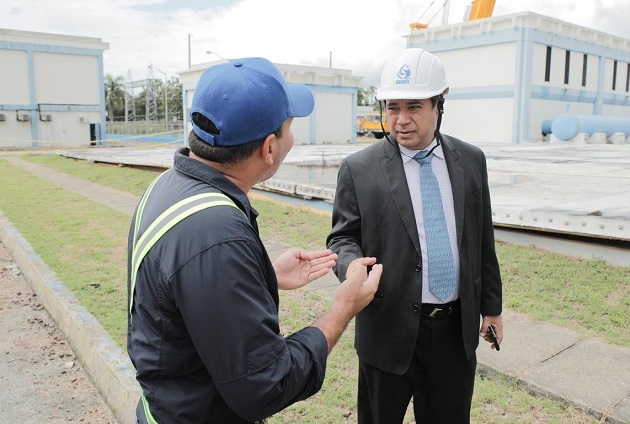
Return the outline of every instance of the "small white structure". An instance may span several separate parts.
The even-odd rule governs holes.
[[[441,59],[445,66],[450,91],[446,98],[444,119],[441,126],[444,132],[471,142],[516,143],[543,141],[543,123],[564,114],[630,117],[630,40],[597,31],[531,12],[523,12],[424,29],[415,29],[406,36],[407,48],[418,47],[429,50]]]
[[[276,64],[282,73],[287,82],[305,84],[312,90],[315,100],[315,109],[309,117],[295,118],[291,127],[295,138],[295,144],[335,144],[356,143],[356,125],[358,89],[361,85],[362,77],[353,76],[350,70],[285,64]],[[226,61],[221,60],[192,66],[189,70],[179,72],[179,76],[183,89],[185,139],[192,128],[189,121],[190,108],[192,103],[193,94],[200,76],[208,68]]]
[[[103,65],[103,51],[110,47],[97,38],[92,38],[0,29],[0,147],[89,146],[105,139],[105,103]]]

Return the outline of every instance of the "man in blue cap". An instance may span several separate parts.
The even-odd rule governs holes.
[[[299,249],[288,250],[272,263],[259,236],[256,220],[258,213],[250,204],[247,194],[253,185],[275,174],[295,141],[290,127],[294,117],[308,116],[313,110],[314,98],[307,86],[287,84],[276,66],[263,58],[244,58],[211,67],[201,76],[194,94],[191,110],[192,129],[188,140],[189,148],[182,148],[174,156],[174,166],[151,183],[136,210],[129,233],[128,287],[129,292],[128,348],[143,394],[137,407],[137,422],[142,423],[246,423],[259,422],[299,400],[307,399],[321,388],[325,374],[327,356],[353,316],[371,301],[377,288],[382,270],[374,258],[360,258],[354,262],[330,309],[311,325],[287,337],[280,334],[278,318],[278,289],[295,289],[325,275],[335,264],[336,255],[328,250],[309,252]]]

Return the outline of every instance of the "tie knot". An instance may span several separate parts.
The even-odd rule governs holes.
[[[414,157],[414,158],[421,166],[424,165],[430,165],[431,163],[432,158],[432,154],[427,155],[427,150],[420,150]]]

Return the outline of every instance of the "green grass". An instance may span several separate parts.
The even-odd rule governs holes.
[[[59,277],[123,348],[126,322],[126,239],[130,217],[67,191],[16,168],[0,158],[0,179],[6,183],[0,185],[0,208]],[[630,309],[630,268],[610,266],[601,261],[588,261],[498,242],[497,248],[504,281],[504,304],[509,310],[525,313],[531,318],[554,323],[623,346],[630,347],[630,318],[626,312]],[[503,379],[478,375],[472,411],[474,423],[588,423],[597,421],[584,412],[551,399],[533,396],[524,388]],[[355,394],[357,362],[353,346],[354,327],[352,322],[330,356],[324,387],[318,394],[289,408],[271,419],[271,423],[337,423],[356,422]],[[312,249],[322,248],[330,227],[330,217],[253,198],[252,203],[262,213],[259,222],[262,237],[291,245]],[[51,155],[24,158],[103,185],[140,195],[156,174],[152,172],[84,162]],[[281,293],[281,320],[283,333],[288,334],[313,322],[331,302],[319,295],[297,290]],[[406,423],[413,422],[409,413]]]
[[[28,241],[43,260],[75,295],[88,311],[94,315],[117,343],[123,346],[126,329],[125,305],[126,301],[125,269],[126,259],[126,233],[129,225],[130,217],[31,175],[0,159],[0,209]]]
[[[630,268],[610,266],[601,260],[585,260],[547,253],[540,250],[499,243],[498,252],[504,280],[505,308],[527,314],[530,318],[540,321],[550,322],[621,346],[630,347]]]

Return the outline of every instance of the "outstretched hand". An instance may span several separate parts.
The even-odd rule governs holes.
[[[383,268],[381,264],[376,264],[376,258],[372,257],[364,257],[353,260],[349,265],[346,274],[346,279],[341,285],[335,297],[335,303],[341,305],[349,310],[352,316],[360,311],[372,301],[379,285]],[[371,265],[371,270],[368,274],[368,269]]]
[[[327,274],[336,263],[337,255],[328,250],[312,251],[307,251],[300,249],[291,249],[280,255],[273,263],[278,282],[278,288],[284,290],[290,290],[302,287],[307,284]]]

